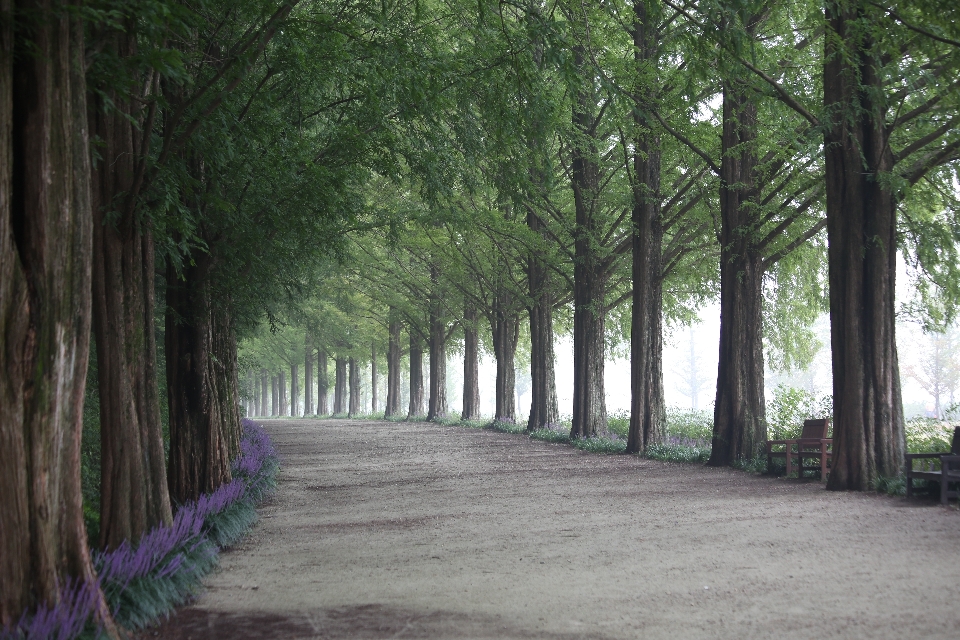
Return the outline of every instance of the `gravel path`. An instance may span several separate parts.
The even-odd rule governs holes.
[[[582,453],[571,448],[483,430],[418,423],[278,420],[263,422],[281,454],[279,492],[262,508],[260,521],[242,544],[222,556],[222,570],[209,577],[204,596],[144,636],[178,640],[266,638],[533,638],[564,639],[595,638],[960,638],[960,512],[923,501],[823,491],[820,483],[755,477],[736,471]]]

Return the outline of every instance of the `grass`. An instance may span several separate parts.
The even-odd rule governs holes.
[[[655,460],[679,463],[704,463],[709,459],[710,453],[710,448],[698,446],[675,443],[662,443],[652,445],[648,447],[644,457]]]
[[[531,439],[549,442],[566,444],[570,442],[569,434],[567,431],[550,428],[542,428],[533,431],[528,434]]]
[[[906,479],[904,475],[891,477],[879,476],[874,482],[872,487],[876,492],[896,496],[906,496]],[[939,484],[935,487],[939,490]]]
[[[588,438],[579,438],[570,440],[570,444],[580,450],[596,454],[622,454],[626,452],[626,440],[615,437],[596,436]]]

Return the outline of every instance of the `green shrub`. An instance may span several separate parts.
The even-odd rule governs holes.
[[[798,438],[802,430],[803,422],[808,419],[832,418],[832,396],[827,395],[819,397],[805,390],[786,386],[781,384],[777,386],[773,393],[773,398],[767,403],[766,412],[769,439],[774,440]]]
[[[498,419],[489,423],[488,428],[500,432],[514,434],[520,434],[525,432],[525,426],[514,421]]]
[[[759,474],[767,473],[767,459],[765,454],[759,454],[751,458],[742,458],[734,462],[732,466],[737,469],[750,473]],[[782,470],[785,470],[785,462]],[[773,468],[770,472],[773,473]]]
[[[622,410],[608,416],[607,426],[609,431],[622,438],[627,438],[629,433],[630,415],[628,410]]]
[[[884,493],[897,496],[904,496],[906,493],[906,479],[904,475],[900,475],[892,477],[878,476],[874,482],[872,488],[879,493]]]
[[[543,428],[529,432],[529,437],[532,439],[557,443],[568,443],[570,440],[568,432],[547,428]]]
[[[935,453],[942,452],[949,452],[954,428],[951,424],[932,418],[923,418],[917,417],[906,422],[905,429],[907,451],[912,453],[931,452]]]
[[[569,441],[575,448],[592,453],[599,454],[621,454],[626,452],[626,441],[618,438],[614,439],[607,437],[598,436],[600,437],[582,438],[573,439]]]
[[[643,456],[650,459],[670,462],[697,463],[705,463],[709,458],[711,451],[710,447],[702,447],[677,444],[664,443],[649,446]]]
[[[713,430],[713,416],[711,412],[700,410],[692,410],[670,407],[666,409],[667,429],[667,438],[674,437],[680,439],[686,439],[708,444],[712,440]]]

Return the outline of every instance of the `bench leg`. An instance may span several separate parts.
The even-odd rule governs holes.
[[[908,498],[912,496],[912,482],[913,478],[908,474],[906,478],[906,497]]]

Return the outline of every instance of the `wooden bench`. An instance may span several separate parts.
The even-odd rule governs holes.
[[[960,498],[960,490],[949,491],[949,483],[960,483],[960,427],[955,427],[951,447],[950,453],[928,453],[906,454],[906,494],[909,498],[913,493],[913,479],[934,481],[940,483],[940,497],[942,505],[947,505],[949,498],[954,497]],[[940,463],[940,470],[934,469],[936,461]],[[919,462],[919,468],[915,468],[915,462]]]
[[[802,478],[805,471],[820,471],[820,479],[825,479],[829,469],[829,465],[832,455],[832,439],[827,437],[829,429],[829,419],[805,420],[800,439],[774,440],[766,442],[767,464],[768,473],[772,466],[773,458],[781,457],[785,459],[787,476],[793,472],[793,461],[796,457],[798,464],[798,476]],[[818,459],[818,464],[814,466],[805,465],[804,460],[812,458]]]

